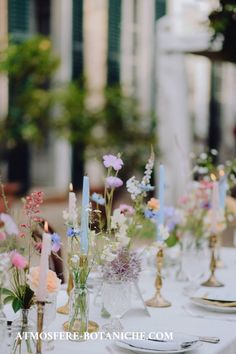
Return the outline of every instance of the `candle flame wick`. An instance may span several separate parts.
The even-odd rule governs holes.
[[[71,182],[69,185],[69,191],[72,192],[73,192],[73,184]]]
[[[49,222],[45,221],[44,226],[44,231],[48,233],[48,223]]]
[[[210,176],[212,181],[216,181],[216,177],[212,172]]]

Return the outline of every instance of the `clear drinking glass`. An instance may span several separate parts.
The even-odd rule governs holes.
[[[184,289],[184,294],[190,296],[199,288],[201,279],[204,275],[208,268],[209,264],[208,248],[207,244],[207,240],[204,239],[200,240],[192,239],[188,239],[190,240],[185,240],[183,248],[182,257],[182,264],[184,272],[188,279],[189,284]]]
[[[118,281],[105,281],[103,285],[102,293],[104,306],[111,316],[111,321],[103,326],[103,330],[109,333],[122,331],[123,327],[120,321],[121,316],[125,314],[131,305],[131,286],[130,282]]]

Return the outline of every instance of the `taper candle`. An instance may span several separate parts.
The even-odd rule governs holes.
[[[40,261],[39,276],[39,285],[36,293],[36,297],[38,301],[45,301],[45,300],[47,296],[47,276],[49,268],[49,256],[51,252],[51,236],[48,232],[48,224],[46,220],[44,227],[45,232],[43,233],[42,244],[42,248]]]
[[[219,211],[219,185],[217,181],[214,181],[213,183],[212,196],[212,204],[211,211],[212,209],[211,216],[211,229],[212,233],[216,233],[217,231],[217,227]]]
[[[158,215],[157,235],[157,240],[160,241],[161,239],[161,237],[159,233],[159,227],[160,225],[164,225],[164,197],[165,179],[165,170],[163,165],[161,164],[159,167],[159,181],[158,196],[160,207]]]
[[[69,188],[69,202],[68,206],[69,218],[69,222],[71,226],[75,227],[76,225],[77,220],[76,207],[76,196],[74,192],[73,191],[73,187],[72,183],[70,183]]]
[[[227,176],[223,170],[220,170],[219,175],[220,173],[219,188],[219,193],[220,207],[223,211],[225,208],[226,197],[227,189]]]
[[[89,243],[88,241],[89,221],[89,196],[90,192],[89,183],[89,178],[88,176],[84,176],[83,181],[82,200],[81,219],[81,253],[83,254],[87,254],[88,252],[88,247]]]

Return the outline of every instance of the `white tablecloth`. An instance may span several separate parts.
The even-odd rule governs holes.
[[[193,354],[236,354],[236,314],[227,315],[219,313],[212,313],[201,310],[201,313],[207,316],[207,318],[196,318],[191,316],[184,311],[183,306],[189,303],[189,299],[182,294],[184,283],[176,282],[173,275],[164,280],[163,294],[173,305],[168,308],[148,308],[152,317],[148,317],[141,311],[133,311],[122,319],[122,323],[126,331],[148,331],[153,332],[164,331],[183,332],[194,335],[213,336],[220,338],[220,343],[216,344],[212,344],[204,343],[200,349],[190,352]],[[111,353],[116,354],[120,353],[127,354],[132,352],[126,350],[120,349],[111,341],[100,340],[94,341],[90,340],[85,342],[57,341],[53,353],[58,354],[106,354]],[[217,270],[217,276],[225,285],[225,290],[233,288],[234,293],[236,293],[236,249],[228,249],[224,248],[222,253],[222,257],[228,268]],[[150,298],[154,293],[154,284],[155,274],[143,273],[139,283],[141,291],[145,300]],[[95,321],[101,326],[109,321],[100,317],[100,308],[93,305],[93,296],[91,293],[90,302],[90,319]],[[67,316],[61,315],[57,315],[56,321],[51,326],[51,330],[56,331],[62,331],[62,324],[67,320]],[[58,298],[58,306],[64,304],[66,299],[66,291],[60,291]],[[226,321],[230,318],[235,321]]]

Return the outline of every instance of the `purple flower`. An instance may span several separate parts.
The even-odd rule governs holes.
[[[118,251],[116,258],[112,261],[105,264],[103,268],[103,280],[126,281],[134,281],[138,280],[141,269],[141,260],[139,256],[136,252],[132,251],[123,248]]]
[[[123,185],[123,181],[120,178],[112,176],[110,176],[106,178],[106,184],[107,188],[117,188],[122,186]]]
[[[149,219],[153,219],[157,220],[158,216],[158,212],[156,211],[154,211],[150,209],[145,209],[144,214],[145,218]]]
[[[58,252],[60,250],[61,246],[61,240],[60,236],[56,233],[53,233],[51,237],[52,243],[52,251],[54,252]]]
[[[103,163],[106,168],[112,167],[115,171],[119,171],[122,167],[124,163],[123,163],[122,159],[116,156],[110,154],[108,155],[104,155],[103,158]]]

